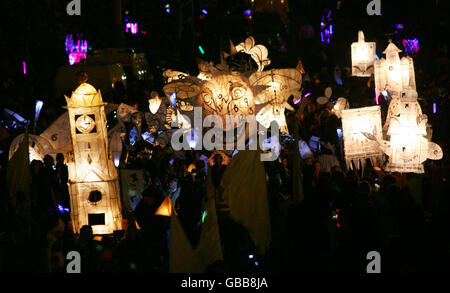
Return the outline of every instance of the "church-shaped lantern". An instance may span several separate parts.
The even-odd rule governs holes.
[[[414,67],[412,58],[408,56],[400,59],[399,54],[400,50],[391,42],[383,53],[386,55],[386,59],[382,58],[379,60],[375,60],[375,79],[376,95],[379,96],[385,89],[392,98],[398,98],[403,90],[406,90],[410,88],[416,90]]]
[[[390,147],[385,150],[390,158],[385,171],[409,173],[424,173],[424,168],[422,163],[427,159],[440,160],[443,155],[442,150],[437,144],[430,142],[427,138],[427,116],[421,114],[420,106],[417,102],[417,93],[413,90],[403,91],[400,98],[396,101],[397,103],[396,115],[392,116],[390,122],[387,135],[391,137],[389,143],[385,145]]]
[[[364,42],[364,36],[363,31],[359,30],[358,33],[358,42],[351,43],[352,68],[352,76],[365,77],[370,77],[374,71],[374,64],[376,52],[376,42]]]
[[[108,144],[105,109],[106,104],[102,100],[101,93],[89,84],[83,83],[73,92],[71,98],[66,97],[73,149],[73,160],[68,162],[69,172],[69,186],[71,201],[71,214],[74,231],[78,233],[83,225],[91,225],[94,234],[111,234],[116,230],[122,229],[120,190],[117,171],[113,161],[112,155],[108,150]]]

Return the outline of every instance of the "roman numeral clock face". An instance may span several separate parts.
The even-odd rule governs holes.
[[[93,116],[94,115],[89,115],[83,114],[85,115],[81,115],[76,118],[76,127],[79,132],[84,134],[92,132],[95,127],[96,124],[94,120],[91,116]]]

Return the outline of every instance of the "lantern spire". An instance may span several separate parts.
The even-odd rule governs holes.
[[[364,42],[365,40],[364,34],[362,30],[359,30],[358,33],[358,42]]]

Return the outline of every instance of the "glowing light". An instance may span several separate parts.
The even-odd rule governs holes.
[[[415,39],[403,39],[402,43],[404,47],[405,52],[408,53],[418,53],[419,49],[419,42],[417,38],[413,38]]]
[[[253,259],[254,257],[254,255],[250,254],[249,257],[249,259]]]
[[[310,95],[312,94],[309,92],[303,96],[306,98]]]
[[[253,15],[252,14],[252,10],[250,9],[246,9],[248,10],[244,10],[243,14],[244,12],[244,15],[249,16]]]
[[[437,112],[437,105],[435,101],[433,104],[433,114],[436,114]]]
[[[43,101],[39,100],[36,101],[35,110],[35,120],[36,122],[39,116],[43,105]]]
[[[204,9],[201,10],[203,14],[208,15],[208,11]]]
[[[27,74],[26,68],[26,64],[24,60],[23,63],[23,73],[24,75]]]
[[[403,29],[404,28],[403,24],[396,24],[396,28],[399,29]]]
[[[138,24],[136,23],[126,23],[126,27],[125,32],[129,33],[127,32],[129,31],[133,34],[137,34],[138,32]]]
[[[389,95],[387,90],[384,90],[381,92],[384,97],[388,97]]]
[[[205,54],[205,53],[201,45],[199,45],[198,48],[201,54]]]
[[[120,163],[120,159],[116,158],[114,160],[114,164],[116,168],[119,167]]]
[[[207,211],[204,211],[202,215],[202,223],[204,223],[207,216]]]

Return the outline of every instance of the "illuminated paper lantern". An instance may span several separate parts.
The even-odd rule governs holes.
[[[290,96],[292,95],[296,97],[300,96],[300,91],[302,80],[302,74],[296,69],[272,69],[272,70],[260,72],[256,72],[250,76],[249,80],[252,87],[257,86],[264,86],[265,88],[256,96],[255,101],[256,104],[263,104],[268,103],[256,114],[256,120],[264,126],[264,127],[269,128],[272,121],[276,121],[280,128],[280,132],[283,134],[288,134],[288,129],[284,113],[285,109],[294,110],[287,102]]]
[[[173,209],[173,205],[172,201],[169,196],[166,196],[164,200],[158,208],[156,212],[155,211],[155,215],[166,216],[171,216],[172,214]]]
[[[243,42],[239,44],[234,48],[238,52],[244,52],[250,55],[252,55],[251,56],[258,66],[258,70],[259,72],[263,71],[264,67],[270,64],[271,60],[267,58],[268,54],[268,51],[266,47],[262,45],[255,45],[255,40],[254,38],[250,36]]]
[[[331,111],[334,114],[339,118],[341,118],[341,114],[343,110],[349,109],[349,104],[348,100],[342,97],[340,97],[336,102]]]
[[[43,161],[45,155],[50,155],[56,158],[56,153],[53,148],[49,141],[45,138],[37,135],[28,134],[29,148],[29,158],[30,162],[34,160],[38,160]],[[11,159],[14,154],[18,149],[24,138],[24,134],[21,134],[15,138],[11,143],[9,151],[9,159]]]
[[[375,83],[377,98],[383,90],[387,90],[392,98],[396,98],[400,96],[401,92],[410,88],[416,90],[415,76],[413,62],[412,58],[408,56],[400,59],[398,52],[402,52],[391,42],[383,53],[386,55],[386,59],[382,58],[379,60],[375,60]]]
[[[112,155],[108,150],[108,145],[105,110],[105,104],[102,100],[101,93],[92,86],[85,83],[79,86],[72,94],[71,99],[66,96],[73,150],[73,161],[68,162],[69,172],[69,187],[71,200],[72,218],[74,231],[79,233],[81,227],[85,225],[91,225],[94,234],[111,234],[116,230],[121,230],[122,223],[120,193],[117,170],[114,164]]]
[[[241,115],[244,117],[255,114],[255,101],[252,89],[250,87],[243,77],[236,75],[220,75],[214,77],[203,84],[200,94],[204,109],[203,113],[206,115],[216,114],[222,118],[223,126],[223,130],[227,130],[226,119],[226,115],[237,116]]]
[[[352,75],[360,77],[370,77],[374,71],[374,64],[376,52],[376,42],[364,42],[364,35],[363,31],[358,31],[358,42],[351,43],[352,68]]]
[[[366,159],[370,159],[373,165],[382,160],[384,155],[377,142],[370,139],[365,136],[364,133],[369,133],[381,141],[382,137],[381,114],[379,105],[368,107],[343,110],[341,111],[345,158],[347,169],[353,169],[352,162],[355,163],[357,170],[360,166],[364,167],[365,161]]]
[[[395,100],[395,106],[391,110],[391,118],[387,134],[391,137],[389,143],[384,144],[389,147],[385,150],[389,157],[389,161],[386,167],[386,171],[409,173],[424,173],[424,168],[422,163],[427,159],[440,160],[443,156],[442,150],[437,144],[430,142],[427,138],[427,119],[426,115],[422,115],[421,109],[417,101],[417,92],[410,90],[402,93],[402,97]]]

